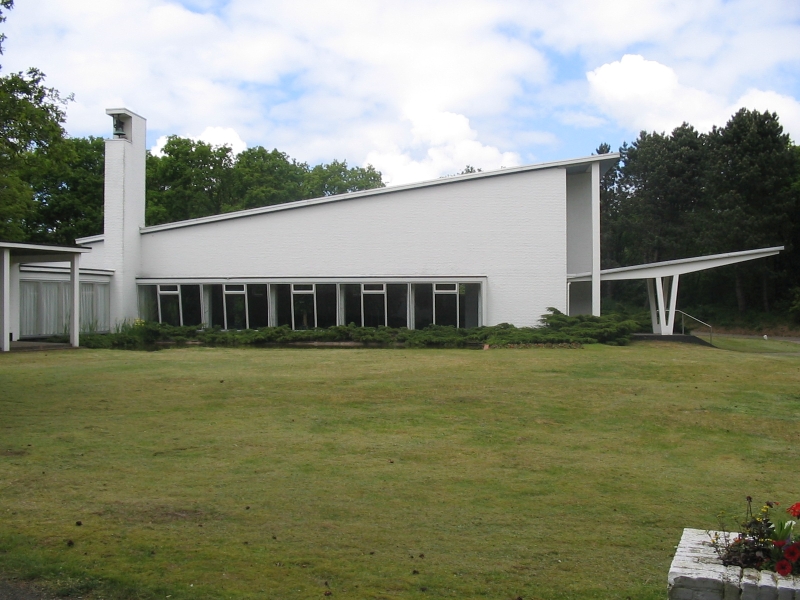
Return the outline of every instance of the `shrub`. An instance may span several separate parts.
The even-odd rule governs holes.
[[[111,334],[85,334],[81,336],[81,345],[92,348],[151,349],[164,344],[184,344],[192,341],[210,346],[277,345],[307,342],[352,342],[381,346],[460,348],[473,346],[510,347],[553,346],[576,347],[588,343],[623,344],[628,343],[631,333],[640,329],[637,322],[624,316],[611,314],[599,317],[585,316],[567,316],[552,307],[542,318],[539,327],[516,327],[508,323],[469,329],[432,325],[420,330],[410,330],[405,328],[338,326],[323,329],[293,330],[287,326],[267,327],[256,330],[224,331],[218,328],[200,329],[196,327],[178,327],[140,320],[123,323]]]

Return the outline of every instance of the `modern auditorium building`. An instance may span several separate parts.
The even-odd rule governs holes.
[[[776,254],[779,247],[605,270],[600,269],[600,179],[619,158],[616,153],[464,175],[295,202],[154,226],[145,226],[145,119],[127,109],[108,109],[115,131],[105,145],[105,187],[104,234],[76,240],[76,247],[52,247],[0,242],[4,350],[10,340],[72,332],[76,345],[79,331],[107,331],[120,322],[140,318],[173,324],[237,329],[284,325],[297,329],[346,324],[418,328],[432,324],[471,327],[507,322],[520,326],[534,326],[550,306],[569,314],[600,314],[600,281],[608,279],[647,279],[655,333],[672,333],[680,274]]]

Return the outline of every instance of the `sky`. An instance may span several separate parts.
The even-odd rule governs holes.
[[[0,62],[5,73],[37,67],[47,75],[47,84],[75,97],[68,107],[66,127],[71,136],[110,136],[112,123],[104,109],[126,107],[147,118],[149,148],[156,152],[170,134],[231,146],[237,152],[252,146],[275,148],[311,165],[336,159],[379,169],[388,185],[432,179],[462,171],[467,164],[485,170],[591,155],[603,141],[614,149],[635,140],[641,130],[667,132],[686,121],[702,131],[722,125],[741,107],[777,112],[792,140],[800,142],[800,3],[796,0],[488,0],[338,0],[17,0],[1,30],[8,35]]]

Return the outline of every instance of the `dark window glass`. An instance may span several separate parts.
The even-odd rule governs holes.
[[[276,284],[271,286],[274,295],[275,305],[275,326],[287,326],[291,327],[292,323],[292,301],[291,286],[288,284]]]
[[[163,292],[177,292],[178,290],[178,286],[176,285],[160,285],[160,291]]]
[[[435,324],[442,326],[457,326],[457,305],[458,295],[454,294],[435,294]]]
[[[364,291],[374,291],[383,292],[384,288],[383,284],[364,284],[363,287]]]
[[[225,291],[230,292],[244,292],[246,287],[242,284],[229,284],[225,286]]]
[[[364,313],[364,327],[375,327],[386,325],[385,300],[385,294],[379,294],[372,293],[363,295]]]
[[[225,294],[226,307],[227,329],[232,330],[237,330],[246,329],[246,306],[244,294]]]
[[[202,324],[200,285],[180,285],[180,291],[183,320],[183,326],[198,326]]]
[[[407,315],[407,306],[408,286],[405,284],[387,284],[387,307],[388,311],[387,318],[387,326],[396,328],[408,326]]]
[[[249,317],[249,328],[256,329],[268,326],[268,309],[267,288],[267,284],[247,284],[247,293]]]
[[[414,325],[415,329],[422,329],[433,323],[433,284],[414,284]]]
[[[313,292],[314,288],[313,284],[294,284],[293,287],[293,291],[298,292],[306,291],[307,292]]]
[[[158,297],[156,285],[141,285],[138,290],[139,294],[138,300],[139,318],[146,321],[158,322]]]
[[[171,294],[167,295],[161,295],[159,296],[161,308],[161,322],[173,326],[180,326],[180,315],[179,298],[177,294]]]
[[[315,328],[314,309],[314,294],[293,294],[294,308],[294,328],[297,330],[304,330]]]
[[[321,328],[327,328],[337,324],[336,284],[316,284],[316,291],[317,315],[317,326]]]
[[[476,283],[468,283],[459,285],[459,327],[464,328],[470,328],[477,327],[479,322],[479,312],[480,284]]]
[[[454,283],[444,283],[440,284],[436,284],[436,291],[450,291],[455,292],[456,290],[456,284]]]
[[[205,287],[210,288],[210,298],[211,306],[210,310],[211,320],[211,326],[225,328],[224,317],[223,290],[223,286],[219,284],[214,284]]]
[[[341,284],[342,298],[344,305],[344,309],[345,325],[354,324],[357,326],[362,326],[361,301],[361,288],[360,284]]]

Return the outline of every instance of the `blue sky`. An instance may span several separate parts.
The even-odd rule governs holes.
[[[740,106],[775,111],[794,140],[800,140],[800,7],[796,1],[640,0],[605,2],[577,0],[461,0],[385,2],[366,0],[272,2],[260,0],[19,0],[4,25],[7,38],[2,64],[6,72],[35,66],[47,73],[49,85],[76,96],[68,111],[67,131],[76,136],[109,136],[111,124],[103,109],[124,106],[148,118],[148,145],[156,149],[166,135],[175,134],[232,146],[236,151],[253,146],[275,147],[311,164],[338,158],[357,165],[373,164],[390,184],[428,179],[460,171],[467,164],[487,170],[585,155],[606,141],[614,148],[635,139],[640,130],[668,131],[685,120],[702,130],[724,123]]]

